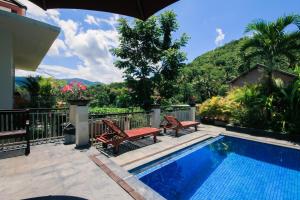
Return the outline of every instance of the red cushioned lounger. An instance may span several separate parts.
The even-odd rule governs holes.
[[[108,144],[112,144],[114,148],[114,153],[118,153],[119,149],[119,145],[123,142],[129,140],[134,140],[140,138],[144,136],[153,135],[154,144],[156,141],[156,135],[160,133],[160,129],[148,127],[134,129],[130,130],[126,130],[124,131],[119,127],[112,121],[110,120],[105,119],[101,121],[108,127],[108,132],[107,132],[96,138],[96,140],[101,142],[103,143],[103,147],[106,148]]]
[[[195,129],[195,131],[197,131],[197,127],[200,123],[201,122],[191,121],[181,121],[177,120],[174,116],[164,116],[164,118],[167,122],[167,123],[164,127],[163,125],[164,131],[164,133],[166,133],[166,129],[171,129],[175,130],[176,134],[176,137],[178,137],[178,131],[181,129],[192,127],[196,128]]]

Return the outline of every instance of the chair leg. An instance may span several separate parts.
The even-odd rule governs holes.
[[[195,127],[195,131],[198,131],[198,128],[196,124]]]
[[[157,135],[155,134],[153,138],[155,144],[157,141]]]
[[[113,152],[116,156],[119,152],[119,145],[115,145],[113,149]]]
[[[108,147],[107,143],[102,143],[102,147],[105,149],[109,148]]]
[[[178,133],[178,129],[176,127],[175,132],[175,136],[178,137],[179,136]]]
[[[164,128],[164,133],[166,133],[166,128]]]

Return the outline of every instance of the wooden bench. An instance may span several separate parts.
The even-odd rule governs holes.
[[[14,139],[18,138],[26,140],[26,144],[25,155],[28,155],[30,152],[30,142],[29,121],[29,110],[0,110],[0,140],[3,139]]]

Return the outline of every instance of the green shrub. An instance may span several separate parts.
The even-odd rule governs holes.
[[[234,89],[228,92],[228,94],[224,97],[218,97],[220,96],[213,97],[202,103],[199,108],[199,114],[204,117],[209,117],[207,118],[226,121],[241,126],[276,131],[276,132],[300,134],[300,79],[297,79],[296,81],[287,87],[285,87],[281,80],[274,80],[273,90],[271,94],[266,93],[266,85],[259,84],[257,85],[250,85]]]
[[[90,107],[89,109],[89,113],[94,114],[100,114],[117,113],[115,114],[119,113],[123,113],[138,112],[143,111],[142,109],[138,107],[126,108],[109,107]]]
[[[261,129],[262,128],[268,127],[267,112],[267,106],[268,98],[263,94],[261,85],[249,85],[244,87],[235,89],[229,92],[227,98],[231,99],[241,106],[237,109],[232,110],[232,117],[230,120],[232,123],[247,127],[257,128]]]
[[[238,110],[239,106],[240,108],[239,104],[231,100],[231,99],[218,96],[216,96],[209,99],[207,100],[200,105],[198,111],[200,116],[205,117],[212,119],[219,120],[223,121],[228,122],[229,120],[232,116],[232,111],[234,110]]]

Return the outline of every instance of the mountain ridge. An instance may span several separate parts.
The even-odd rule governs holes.
[[[57,80],[62,80],[67,82],[68,84],[73,81],[81,82],[86,85],[89,86],[100,84],[104,84],[100,82],[95,82],[84,79],[78,78],[70,78],[68,79],[54,79]],[[19,86],[22,86],[24,81],[26,80],[26,77],[22,76],[18,76],[16,77],[15,78],[15,84]]]

